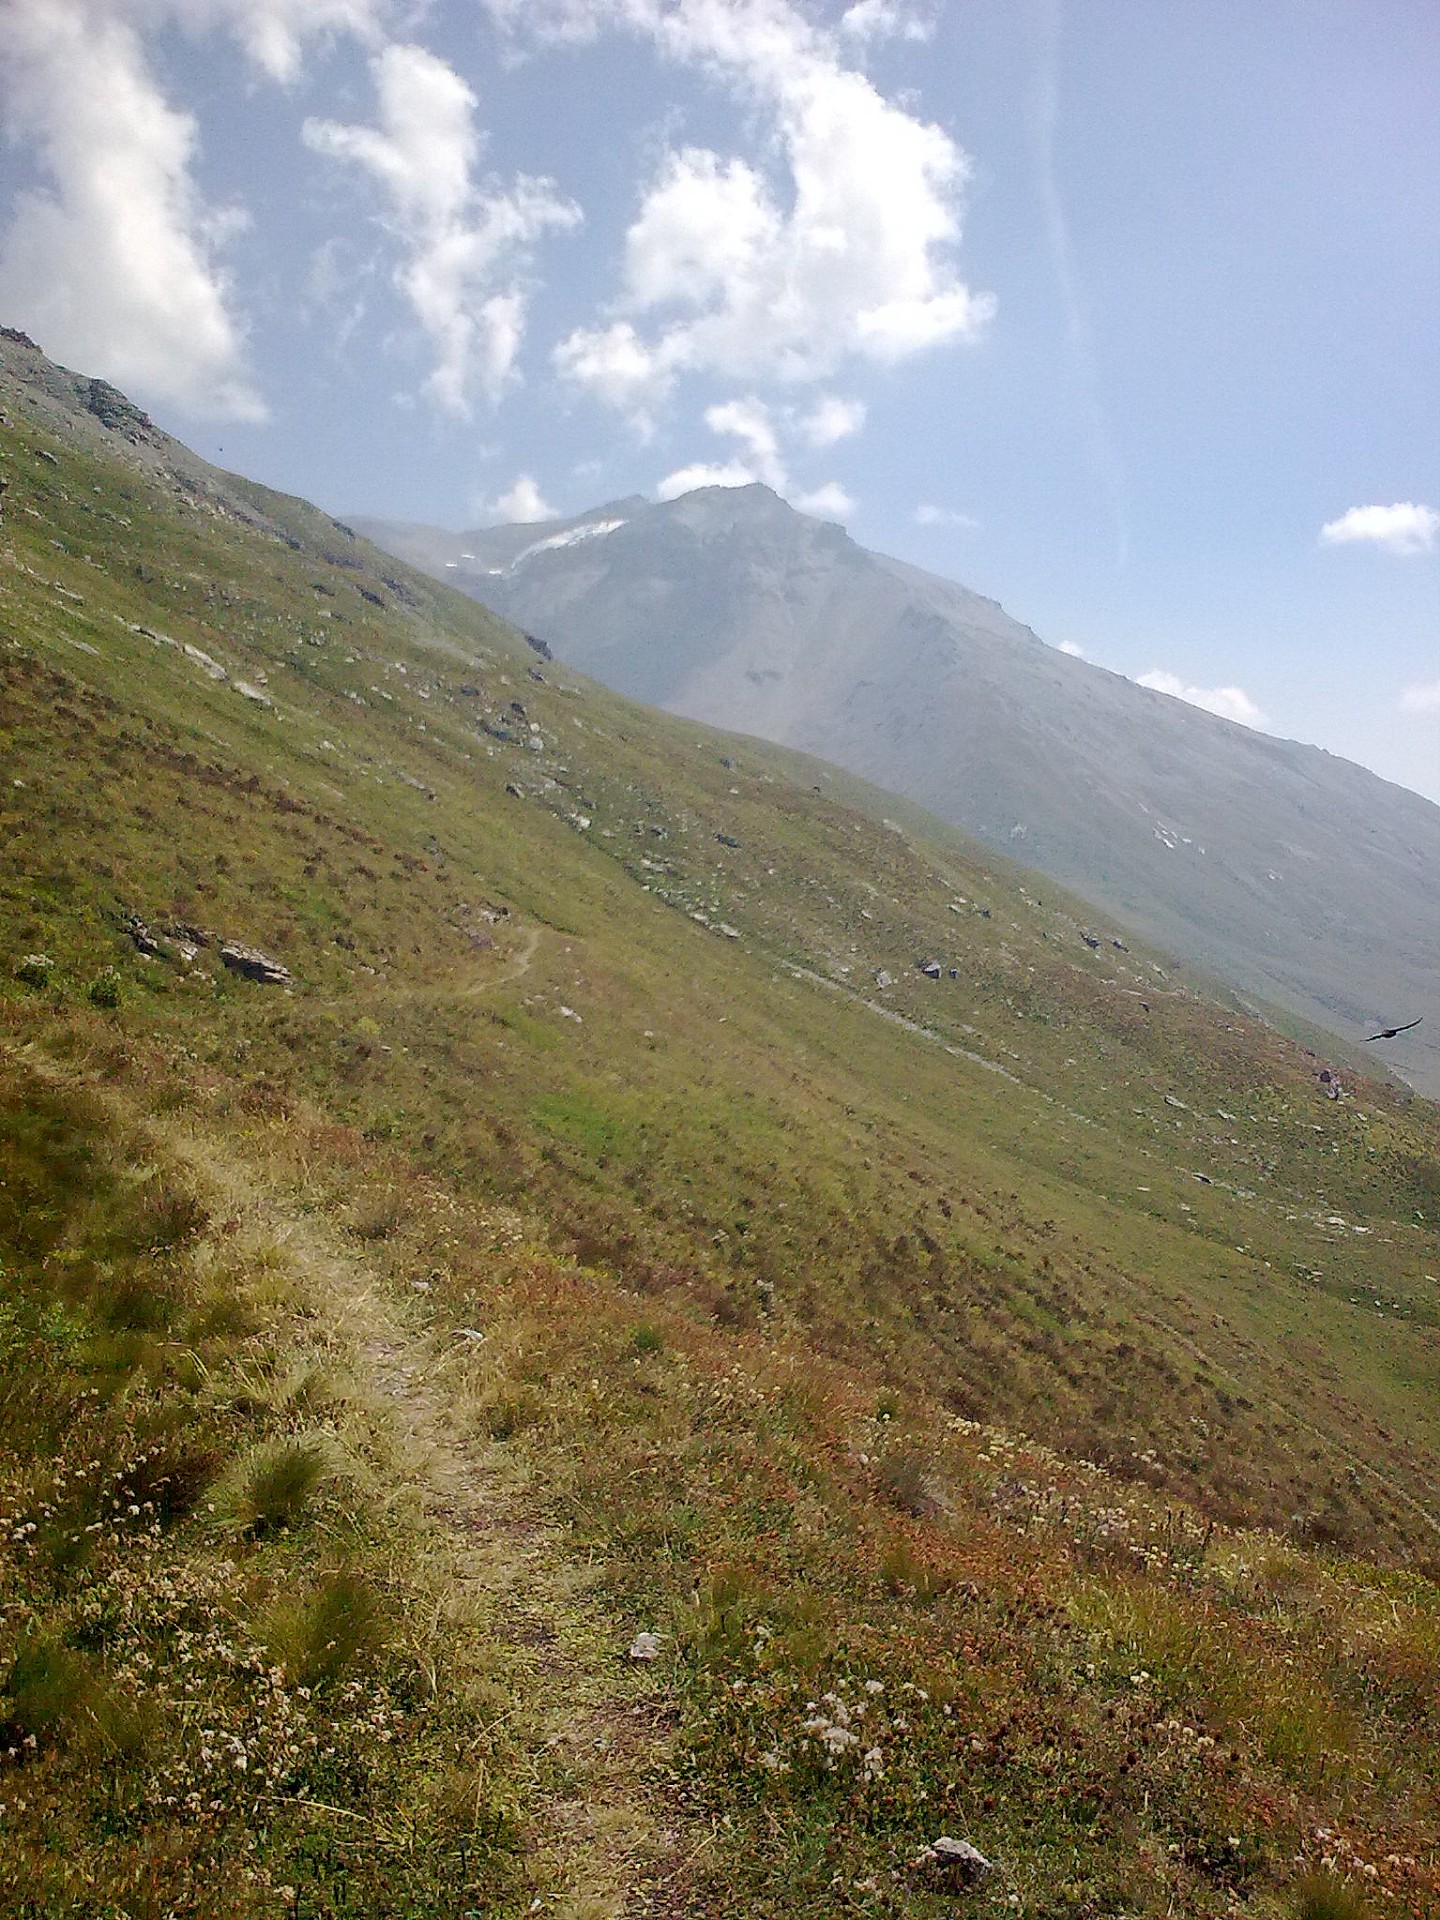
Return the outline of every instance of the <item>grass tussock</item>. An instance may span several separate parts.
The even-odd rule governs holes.
[[[217,1524],[235,1533],[259,1535],[288,1528],[300,1522],[322,1484],[338,1475],[339,1466],[331,1437],[324,1434],[305,1434],[261,1441],[230,1466],[215,1486],[213,1505]]]

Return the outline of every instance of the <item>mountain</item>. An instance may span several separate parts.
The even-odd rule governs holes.
[[[0,335],[0,1916],[188,1915],[196,1920],[642,1914],[677,1920],[932,1920],[941,1912],[1275,1920],[1370,1912],[1430,1920],[1439,1900],[1440,1111],[1341,1047],[1310,1052],[1157,949],[918,809],[800,753],[641,706],[540,655],[498,615],[391,558],[315,507],[206,466],[115,393]],[[967,1840],[993,1867],[976,1887],[934,1842]]]
[[[841,528],[803,516],[760,486],[699,491],[665,504],[626,498],[573,520],[452,535],[393,523],[360,523],[379,544],[455,584],[538,635],[564,660],[640,700],[817,754],[909,799],[1079,893],[1099,908],[1241,989],[1351,1039],[1424,1015],[1426,1024],[1380,1050],[1419,1089],[1440,1096],[1440,807],[1331,754],[1244,728],[1049,647],[991,602],[961,586],[860,548]]]

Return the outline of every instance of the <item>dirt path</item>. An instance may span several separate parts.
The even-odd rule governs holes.
[[[481,997],[522,978],[529,972],[541,943],[541,928],[532,927],[524,930],[516,947],[506,958],[500,971],[480,974],[459,986],[407,985],[387,980],[357,985],[350,998],[379,1004],[428,1003],[450,1003]]]
[[[544,1494],[516,1450],[492,1440],[476,1416],[486,1348],[422,1292],[404,1293],[395,1279],[376,1271],[321,1217],[299,1208],[227,1139],[187,1117],[164,1127],[164,1152],[192,1169],[225,1213],[229,1248],[289,1267],[305,1314],[304,1346],[339,1382],[364,1452],[377,1437],[384,1465],[376,1496],[402,1515],[424,1563],[406,1571],[434,1600],[433,1638],[438,1655],[448,1629],[481,1633],[490,1659],[486,1698],[476,1700],[474,1758],[483,1781],[492,1748],[503,1788],[519,1796],[531,1870],[544,1892],[533,1911],[560,1920],[680,1920],[692,1911],[684,1892],[689,1866],[713,1840],[649,1782],[664,1776],[673,1706],[658,1670],[626,1659],[630,1636],[647,1622],[617,1623],[595,1597],[596,1572],[578,1560],[561,1529],[544,1516]],[[59,1083],[91,1084],[29,1046],[21,1050],[28,1068]],[[539,940],[531,934],[516,957],[512,978],[525,970]],[[494,1678],[497,1671],[510,1699],[497,1712]]]
[[[348,1367],[381,1410],[400,1480],[390,1497],[419,1506],[432,1562],[427,1577],[452,1616],[478,1624],[498,1656],[512,1702],[500,1717],[487,1710],[475,1747],[483,1767],[489,1727],[518,1739],[529,1757],[531,1796],[524,1813],[535,1874],[547,1890],[541,1912],[561,1920],[630,1920],[685,1912],[670,1900],[698,1840],[644,1782],[666,1758],[671,1703],[653,1669],[626,1661],[631,1627],[612,1620],[591,1595],[596,1576],[573,1556],[562,1532],[544,1517],[543,1500],[514,1451],[478,1433],[473,1411],[482,1346],[449,1325],[425,1326],[424,1295],[401,1301],[313,1217],[281,1214],[227,1156],[222,1171],[232,1195],[240,1184],[264,1220],[265,1232],[300,1272],[323,1338],[345,1353]]]

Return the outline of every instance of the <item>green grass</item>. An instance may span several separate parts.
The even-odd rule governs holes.
[[[907,1864],[936,1831],[964,1833],[1003,1865],[975,1912],[1293,1915],[1325,1874],[1419,1917],[1437,1897],[1437,1113],[1339,1062],[1347,1099],[1321,1097],[1318,1058],[1151,952],[1082,945],[1093,915],[843,775],[629,705],[534,657],[484,611],[352,543],[316,510],[228,481],[201,512],[182,488],[49,435],[16,398],[7,443],[8,639],[0,652],[0,1269],[0,1416],[7,1432],[0,1717],[37,1743],[0,1766],[5,1900],[40,1884],[48,1912],[128,1912],[277,1913],[294,1885],[321,1911],[452,1913],[458,1884],[494,1915],[649,1884],[687,1913],[939,1915],[952,1905]],[[259,947],[290,969],[289,989],[245,981],[183,928]],[[250,1760],[213,1786],[204,1728],[239,1741]],[[540,751],[500,739],[516,699],[542,730]],[[653,1667],[622,1659],[639,1629],[661,1635]],[[914,966],[934,953],[961,976],[930,983]],[[161,950],[141,954],[124,916],[143,919]],[[222,684],[181,651],[186,642],[227,667]]]

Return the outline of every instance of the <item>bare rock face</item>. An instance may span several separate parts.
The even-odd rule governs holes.
[[[228,941],[220,945],[219,952],[223,965],[243,977],[262,984],[290,985],[292,977],[285,967],[255,948]]]

